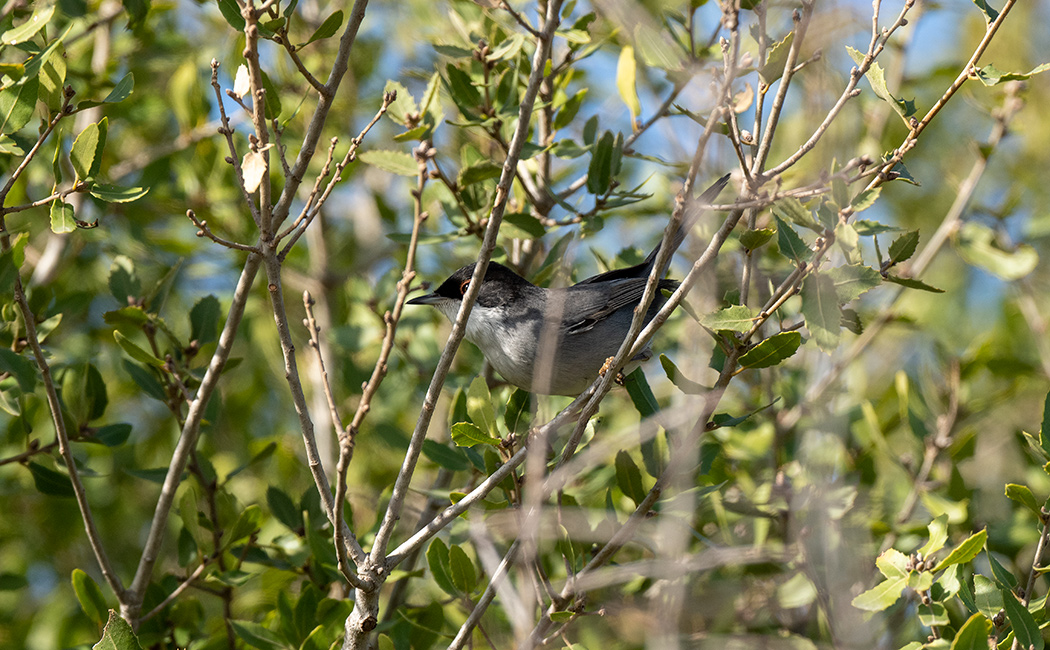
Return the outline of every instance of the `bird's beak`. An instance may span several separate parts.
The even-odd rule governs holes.
[[[435,293],[430,293],[408,300],[406,304],[415,305],[436,305],[442,298]]]

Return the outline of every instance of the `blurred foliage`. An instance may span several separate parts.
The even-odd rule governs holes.
[[[613,393],[586,432],[575,477],[544,508],[536,544],[474,633],[474,644],[510,647],[540,619],[556,592],[617,532],[670,464],[682,467],[613,564],[591,575],[588,596],[554,605],[547,617],[573,648],[710,647],[854,648],[985,647],[987,634],[1043,648],[1046,582],[1026,592],[1036,547],[1046,535],[1048,338],[1050,203],[1047,107],[1050,88],[1037,66],[1050,59],[1050,15],[1046,3],[1018,3],[981,61],[983,65],[907,154],[904,179],[867,194],[840,179],[860,155],[878,161],[906,138],[910,107],[923,116],[953,81],[985,31],[987,4],[956,1],[920,5],[815,149],[777,179],[785,189],[829,182],[827,194],[780,201],[734,231],[711,272],[655,340],[662,357]],[[64,0],[53,5],[8,3],[0,19],[0,180],[18,179],[4,191],[0,294],[0,647],[36,650],[73,647],[216,648],[325,648],[338,645],[353,605],[303,450],[265,283],[258,278],[178,493],[135,632],[108,611],[120,608],[90,549],[14,290],[21,277],[100,537],[120,580],[131,581],[192,394],[218,344],[245,254],[197,237],[187,209],[222,238],[252,245],[258,236],[231,164],[209,75],[215,58],[221,89],[233,89],[246,44],[237,3]],[[429,212],[420,240],[419,277],[433,284],[475,257],[532,65],[536,8],[527,3],[411,1],[370,5],[292,216],[298,214],[333,137],[337,159],[379,108],[387,89],[398,95],[283,268],[288,296],[309,289],[321,306],[329,376],[345,421],[373,369],[407,255],[419,140],[436,149],[420,204]],[[537,102],[549,132],[532,130],[494,257],[542,285],[638,262],[663,229],[709,111],[723,59],[716,2],[566,2],[548,79]],[[521,471],[390,575],[378,623],[378,648],[447,647],[520,530]],[[507,458],[507,448],[568,402],[481,380],[482,354],[465,343],[446,385],[394,544],[412,534],[418,516],[461,499]],[[378,528],[449,325],[433,311],[409,307],[401,321],[388,373],[359,433],[348,477],[347,521],[367,551]],[[318,98],[278,40],[294,43],[303,67],[324,81],[351,7],[278,2],[261,25],[267,108],[293,161]],[[832,108],[870,34],[868,3],[817,6],[768,160],[790,157]],[[739,127],[755,133],[755,94],[773,96],[784,64],[795,6],[744,1],[739,15],[743,64],[733,89]],[[905,273],[944,219],[976,160],[990,162],[946,247],[919,279]],[[812,256],[819,240],[837,240],[821,268],[742,344],[771,292]],[[700,441],[688,434],[728,357],[740,365]],[[739,165],[725,129],[718,126],[699,178],[715,178]],[[305,383],[318,375],[297,300],[287,301]],[[311,406],[330,477],[336,443],[322,398]],[[698,253],[723,220],[708,214],[683,248]],[[251,117],[223,93],[243,155]],[[755,260],[750,297],[741,301],[740,276],[749,254]],[[872,324],[885,325],[855,357],[851,349]],[[1009,120],[1006,138],[986,146],[997,120]],[[281,188],[276,162],[267,182]],[[883,6],[884,24],[901,9]]]

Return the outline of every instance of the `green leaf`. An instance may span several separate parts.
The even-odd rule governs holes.
[[[57,234],[69,233],[75,231],[77,227],[74,210],[73,206],[64,202],[60,199],[56,199],[51,202],[50,213],[50,227],[52,231]]]
[[[223,547],[227,548],[234,543],[250,536],[259,530],[263,515],[261,508],[257,505],[251,504],[240,513],[236,522],[229,532],[228,536],[224,536],[223,543]]]
[[[751,368],[762,368],[774,366],[794,355],[801,344],[802,340],[801,334],[796,331],[788,331],[775,334],[762,341],[739,358],[738,362],[742,367]]]
[[[43,61],[39,73],[39,99],[53,112],[60,109],[64,101],[64,84],[66,79],[67,67],[65,61],[65,52],[63,48],[59,47],[52,50]],[[56,146],[56,150],[62,148]]]
[[[128,72],[114,87],[108,95],[103,99],[103,103],[119,103],[131,95],[134,88],[134,76],[132,72]]]
[[[890,246],[888,262],[889,266],[895,265],[908,259],[913,255],[917,247],[919,240],[919,233],[916,229],[905,233],[897,237]]]
[[[909,571],[906,567],[908,557],[896,549],[890,548],[879,555],[876,560],[876,565],[880,572],[887,579],[908,578]]]
[[[872,62],[865,75],[873,91],[877,97],[889,103],[902,118],[907,118],[915,113],[916,109],[912,100],[901,99],[894,97],[887,87],[884,71],[879,63]],[[866,56],[852,47],[846,47],[847,51],[859,66]]]
[[[108,618],[108,608],[103,594],[97,583],[85,572],[78,568],[73,570],[71,579],[73,588],[81,608],[88,617],[99,625],[103,624],[104,619]]]
[[[412,177],[417,176],[419,172],[419,166],[411,155],[402,152],[383,150],[373,150],[357,153],[357,158],[363,162],[393,174]]]
[[[37,366],[31,361],[25,357],[7,348],[0,348],[0,372],[6,372],[11,374],[17,381],[20,389],[25,393],[29,393],[33,391],[36,385],[37,377]]]
[[[587,88],[581,88],[578,92],[562,104],[555,116],[552,127],[555,131],[570,126],[578,113],[587,94]]]
[[[76,424],[85,424],[102,416],[108,404],[106,385],[98,369],[92,364],[84,362],[67,368],[62,377],[62,398]]]
[[[986,23],[990,25],[992,23],[998,18],[999,14],[995,9],[990,6],[986,0],[973,0],[975,5],[981,10],[985,17]]]
[[[1044,399],[1043,414],[1040,427],[1039,440],[1042,448],[1050,456],[1050,391]]]
[[[126,203],[138,200],[147,194],[150,188],[146,187],[124,187],[115,185],[98,183],[93,183],[89,190],[90,194],[96,198],[109,203]]]
[[[993,576],[998,586],[1007,589],[1013,589],[1017,587],[1017,578],[999,562],[991,551],[986,548],[986,553]]]
[[[463,549],[458,545],[453,544],[449,549],[449,576],[454,587],[460,592],[464,594],[469,594],[473,592],[477,585],[477,575],[473,564]]]
[[[301,47],[323,39],[329,38],[337,33],[343,22],[343,11],[337,10],[326,18],[306,42],[298,46]]]
[[[1038,626],[1030,611],[1021,603],[1017,599],[1011,591],[1001,590],[1006,616],[1012,626],[1015,639],[1020,642],[1020,647],[1035,650],[1044,650],[1044,642]]]
[[[200,346],[217,340],[218,336],[219,323],[221,318],[221,308],[218,298],[213,295],[208,295],[198,300],[190,311],[190,341],[197,341]]]
[[[841,312],[834,282],[828,275],[822,273],[809,276],[805,282],[802,292],[802,313],[805,319],[806,325],[817,344],[823,351],[830,354],[838,345],[841,331]]]
[[[994,231],[985,225],[974,222],[967,222],[958,230],[955,240],[956,247],[961,257],[970,264],[977,266],[1005,280],[1016,280],[1026,276],[1034,270],[1039,261],[1039,256],[1034,248],[1026,244],[1017,245],[1013,250],[1007,250],[999,245]]]
[[[22,575],[15,573],[0,573],[0,592],[9,591],[18,591],[28,586],[28,580]]]
[[[900,597],[903,590],[907,585],[907,579],[902,577],[882,581],[874,587],[860,594],[852,600],[852,606],[867,611],[882,611],[895,604]]]
[[[120,305],[128,305],[132,302],[137,301],[141,292],[141,284],[134,267],[134,263],[128,256],[118,255],[114,259],[111,265],[108,280],[108,285],[111,293]]]
[[[1034,68],[1030,71],[1026,73],[1006,72],[1001,71],[991,64],[981,67],[976,70],[976,74],[979,80],[986,86],[993,86],[1003,82],[1026,80],[1035,75],[1050,69],[1050,63],[1045,63]]]
[[[108,619],[99,642],[92,646],[92,650],[142,650],[141,646],[130,625],[112,609],[108,613]]]
[[[118,423],[101,427],[96,430],[93,438],[108,447],[115,447],[120,445],[127,441],[132,431],[132,425],[127,423]]]
[[[773,206],[773,210],[776,215],[797,225],[814,231],[818,233],[823,233],[824,228],[814,217],[811,211],[805,208],[798,199],[791,197],[787,197],[777,201]]]
[[[45,27],[53,15],[57,6],[56,4],[50,4],[43,6],[37,6],[30,18],[23,23],[4,32],[0,38],[0,42],[5,45],[14,45],[25,42],[33,38],[39,31]]]
[[[502,165],[490,160],[481,160],[475,164],[462,168],[457,177],[457,185],[464,187],[478,183],[487,180],[499,178],[502,172]]]
[[[928,285],[918,280],[912,278],[908,278],[890,275],[886,275],[884,279],[889,282],[894,283],[909,288],[935,293],[944,293],[944,290]]]
[[[648,384],[641,368],[637,368],[631,372],[624,384],[629,396],[642,418],[647,418],[657,413],[660,409],[659,405]]]
[[[770,228],[747,230],[741,234],[739,239],[742,246],[748,250],[755,250],[763,245],[772,238],[776,231]]]
[[[632,124],[634,124],[641,112],[641,108],[636,86],[636,61],[633,46],[625,45],[621,50],[618,61],[616,75],[616,85],[620,96],[628,108]]]
[[[957,632],[949,650],[988,650],[988,639],[993,629],[992,622],[981,613],[974,613]]]
[[[947,540],[947,531],[948,515],[945,513],[940,515],[928,524],[929,538],[926,544],[921,547],[918,552],[923,558],[927,558],[938,551],[943,548]]]
[[[877,187],[872,189],[861,191],[851,202],[854,213],[858,213],[870,207],[875,203],[881,192],[881,187]]]
[[[472,381],[468,389],[466,403],[468,415],[471,421],[484,432],[490,435],[495,435],[498,431],[496,424],[495,412],[492,397],[485,380],[479,376]]]
[[[588,170],[587,187],[589,192],[596,195],[602,195],[607,191],[612,180],[614,136],[610,131],[605,131],[592,150],[592,155]]]
[[[404,85],[396,81],[388,80],[384,89],[384,93],[392,92],[396,92],[396,99],[389,105],[386,115],[402,126],[408,127],[413,126],[408,116],[418,113],[419,110],[412,96]]]
[[[646,497],[646,491],[642,483],[641,472],[631,456],[625,451],[621,450],[616,454],[615,463],[617,485],[624,494],[634,502],[637,507]]]
[[[286,647],[278,635],[260,624],[251,621],[229,620],[230,624],[236,636],[250,646],[262,650],[286,650]]]
[[[782,76],[795,32],[791,31],[780,41],[773,43],[766,57],[766,62],[758,71],[761,80],[765,85],[769,86]]]
[[[276,519],[289,529],[293,531],[298,531],[303,528],[303,520],[301,511],[295,504],[287,493],[275,486],[272,485],[267,488],[266,497],[268,506],[271,512]]]
[[[672,361],[665,355],[661,353],[660,358],[661,365],[668,379],[685,394],[696,395],[707,394],[711,389],[699,383],[686,378]]]
[[[164,367],[164,362],[154,356],[127,338],[118,330],[114,330],[114,337],[119,346],[134,360],[159,368]]]
[[[546,233],[546,229],[538,219],[527,213],[516,212],[505,214],[503,219],[505,224],[504,230],[501,230],[501,234],[507,233],[508,235],[524,239],[539,239]],[[513,228],[505,228],[510,225]]]
[[[882,275],[876,270],[861,264],[855,264],[832,268],[825,271],[826,275],[832,279],[839,302],[844,303],[850,302],[869,290],[882,283]]]
[[[428,565],[434,580],[441,589],[452,596],[460,596],[451,579],[450,558],[450,550],[441,539],[435,538],[428,547],[426,554]]]
[[[229,25],[237,32],[243,32],[246,24],[245,20],[241,14],[238,6],[235,0],[218,0],[218,5],[220,12]]]
[[[453,471],[463,471],[469,469],[471,466],[470,460],[466,458],[462,449],[452,448],[444,444],[429,439],[425,439],[423,444],[422,451],[424,455],[440,467]]]
[[[89,124],[77,137],[72,147],[70,159],[75,170],[78,180],[86,180],[94,176],[92,170],[96,168],[96,159],[100,143],[102,144],[100,123]]]
[[[483,104],[481,96],[478,90],[473,84],[469,75],[450,63],[446,65],[447,87],[451,97],[463,115],[469,119],[473,119]]]
[[[797,263],[807,261],[812,257],[812,252],[801,238],[790,225],[778,216],[775,216],[777,224],[778,244],[778,248],[783,255],[792,259]]]
[[[1008,498],[1022,505],[1030,510],[1037,515],[1040,515],[1040,506],[1029,487],[1024,485],[1014,484],[1007,484],[1005,488],[1005,493]]]
[[[517,388],[511,395],[508,401],[504,414],[504,422],[508,431],[512,433],[519,432],[523,433],[527,429],[531,416],[531,412],[532,400],[531,393],[523,389]]]
[[[460,447],[472,447],[479,444],[486,444],[495,446],[499,445],[501,441],[497,438],[488,435],[474,424],[467,422],[461,422],[453,425],[451,429],[451,437],[454,443]]]
[[[939,562],[933,570],[935,573],[954,565],[968,562],[978,555],[987,540],[987,530],[983,528],[980,532],[975,533],[955,547],[944,559]]]
[[[748,331],[754,326],[755,316],[751,309],[743,305],[734,305],[705,315],[700,323],[713,331],[731,331],[744,333]]]
[[[39,92],[39,78],[36,76],[26,77],[22,83],[5,89],[0,93],[0,133],[13,134],[25,126],[33,116]]]
[[[167,396],[163,388],[158,380],[151,372],[127,359],[122,359],[122,365],[135,384],[148,396],[166,403]]]
[[[56,471],[34,462],[29,462],[27,466],[32,475],[36,489],[43,494],[51,496],[72,498],[75,494],[70,478],[65,474]]]
[[[887,232],[897,232],[902,230],[901,228],[869,220],[856,220],[852,224],[857,233],[861,236],[872,236]]]

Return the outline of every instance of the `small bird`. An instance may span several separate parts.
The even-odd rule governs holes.
[[[596,379],[608,360],[616,354],[626,335],[660,248],[658,243],[641,264],[592,276],[570,287],[549,289],[536,286],[504,265],[490,261],[476,301],[467,320],[465,337],[480,348],[488,362],[510,384],[536,393],[572,396],[580,394]],[[408,304],[434,305],[451,321],[455,320],[472,277],[475,264],[469,264],[456,271],[432,293],[409,300]],[[699,197],[700,204],[711,204],[729,181],[727,175],[718,180]],[[670,242],[672,254],[682,242],[687,231],[699,216],[699,211],[686,219]],[[651,347],[647,346],[629,361],[623,372],[627,373],[652,356]],[[646,313],[645,324],[653,318],[666,300],[659,292]],[[658,288],[674,290],[678,285],[677,281],[661,278]]]

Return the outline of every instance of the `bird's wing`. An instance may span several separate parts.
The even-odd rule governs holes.
[[[599,284],[578,284],[563,291],[563,296],[575,316],[571,319],[565,319],[562,324],[567,335],[590,330],[594,325],[622,308],[633,307],[639,303],[643,294],[646,281],[645,277],[615,279]],[[678,286],[678,282],[671,280],[660,280],[659,289],[673,289]]]

